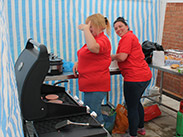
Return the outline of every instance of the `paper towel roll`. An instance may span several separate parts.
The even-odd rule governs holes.
[[[164,57],[164,51],[153,51],[152,64],[158,66],[164,66],[164,62],[165,58]]]

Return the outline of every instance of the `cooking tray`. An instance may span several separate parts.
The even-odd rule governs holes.
[[[44,103],[46,103],[47,107],[47,115],[43,118],[45,119],[49,119],[55,117],[63,117],[72,115],[85,114],[86,112],[86,107],[82,106],[79,106],[79,105],[73,98],[70,94],[65,91],[65,88],[61,87],[55,86],[44,84],[43,84],[41,88],[41,94],[43,98]],[[58,99],[63,101],[63,103],[61,104],[57,104],[48,102],[44,97],[49,94],[53,94],[53,93],[59,96],[59,98]]]

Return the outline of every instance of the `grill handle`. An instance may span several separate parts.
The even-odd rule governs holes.
[[[34,48],[39,51],[39,57],[41,58],[45,58],[45,57],[49,59],[48,56],[48,52],[46,46],[43,44],[41,44],[33,40],[31,39],[33,38],[29,38],[26,45],[26,49],[31,50],[33,49],[34,51]]]

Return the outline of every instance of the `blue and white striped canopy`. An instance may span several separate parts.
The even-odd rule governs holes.
[[[135,33],[141,42],[146,40],[157,41],[159,29],[160,11],[160,0],[93,0],[6,0],[5,2],[7,13],[10,38],[11,52],[14,63],[24,47],[28,38],[32,38],[34,40],[47,46],[49,52],[51,52],[60,57],[66,61],[70,61],[74,62],[77,61],[77,50],[81,48],[85,42],[84,37],[82,32],[78,30],[78,25],[85,22],[85,19],[90,15],[96,13],[100,13],[107,17],[110,22],[112,27],[113,22],[118,16],[123,16],[127,21],[131,30]],[[122,76],[112,76],[111,79],[112,80],[111,85],[112,90],[110,93],[110,102],[115,105],[122,103],[123,99],[122,90]],[[70,84],[63,84],[71,90],[73,95],[76,95],[82,98],[82,94],[78,91],[78,87],[77,80],[70,80]],[[112,46],[112,53],[115,53],[118,45],[119,37],[115,33],[113,27],[110,39]],[[150,86],[154,86],[156,78],[155,76]],[[154,70],[152,70],[155,75]]]
[[[77,61],[76,51],[84,44],[84,38],[82,34],[78,29],[78,25],[85,22],[86,17],[92,14],[96,13],[100,13],[107,17],[112,25],[113,21],[119,16],[123,16],[127,20],[131,30],[136,34],[141,42],[147,40],[157,41],[158,34],[159,28],[159,21],[160,17],[159,14],[160,10],[159,5],[159,0],[97,0],[6,0],[5,2],[7,9],[8,23],[10,38],[11,50],[14,62],[16,60],[22,49],[23,49],[28,38],[33,38],[34,40],[44,44],[47,46],[49,51],[54,53],[58,55],[62,58],[68,61]],[[112,28],[112,33],[111,42],[113,46],[113,53],[115,53],[117,45],[119,39]]]
[[[17,89],[14,72],[14,66],[12,61],[10,49],[10,45],[8,29],[5,11],[4,0],[0,0],[0,137],[23,137],[22,122],[20,112],[18,97]]]

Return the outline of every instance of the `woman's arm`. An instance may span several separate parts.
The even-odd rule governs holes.
[[[83,24],[79,25],[79,29],[83,31],[84,33],[85,39],[88,49],[89,50],[94,53],[99,53],[100,48],[99,44],[98,44],[90,31],[90,23],[92,22],[87,23],[89,24]]]
[[[75,62],[73,68],[73,73],[76,78],[77,76],[77,74],[78,62]]]
[[[115,54],[111,55],[112,60],[117,60],[118,62],[122,62],[126,60],[128,56],[128,54],[126,53],[117,53],[119,54]]]

